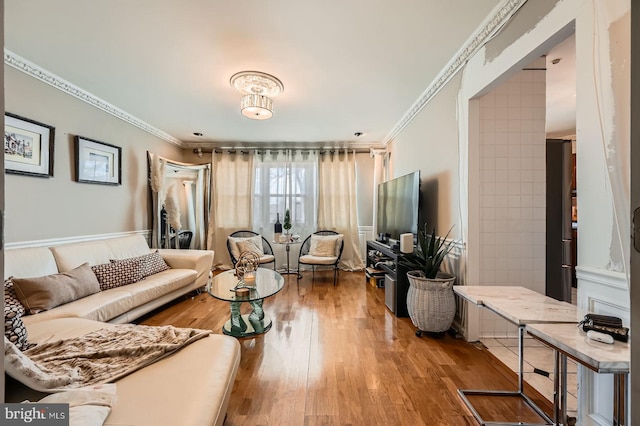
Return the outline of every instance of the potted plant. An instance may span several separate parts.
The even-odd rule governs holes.
[[[407,295],[407,304],[408,312],[413,324],[418,328],[416,335],[421,336],[422,332],[436,333],[440,336],[451,327],[456,310],[455,299],[452,287],[455,280],[454,276],[440,271],[442,263],[447,255],[454,247],[454,241],[446,242],[452,227],[445,237],[437,237],[434,229],[430,235],[425,222],[423,229],[418,232],[418,243],[413,253],[405,255],[398,263],[408,269],[407,275],[410,285]]]
[[[284,222],[283,227],[285,231],[285,232],[288,236],[290,230],[292,226],[291,223],[290,210],[288,209],[286,209],[284,218]]]

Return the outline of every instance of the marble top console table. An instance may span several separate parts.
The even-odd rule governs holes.
[[[473,390],[457,390],[461,397],[481,425],[550,425],[557,424],[534,403],[524,392],[523,368],[524,362],[524,338],[526,324],[548,324],[567,323],[574,327],[584,315],[573,305],[546,296],[521,286],[453,286],[454,292],[465,300],[479,307],[486,308],[512,323],[518,326],[519,356],[518,387],[517,391]],[[467,396],[506,396],[521,397],[545,423],[528,423],[519,421],[509,422],[496,422],[484,420],[470,402]]]
[[[528,324],[525,329],[530,335],[553,349],[555,353],[554,408],[554,419],[558,425],[561,419],[566,419],[567,371],[567,357],[598,373],[614,374],[613,413],[613,425],[625,425],[625,420],[626,380],[630,367],[630,344],[616,341],[612,345],[587,339],[586,333],[579,328],[572,324]]]

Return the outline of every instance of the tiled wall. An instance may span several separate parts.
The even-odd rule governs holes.
[[[545,219],[546,211],[545,114],[546,94],[545,75],[544,66],[544,58],[540,59],[528,70],[523,70],[489,94],[484,95],[480,100],[480,129],[481,133],[480,158],[480,279],[482,285],[511,285],[527,287],[544,294],[545,286]],[[485,336],[515,335],[517,329],[486,310],[482,310],[481,334]]]

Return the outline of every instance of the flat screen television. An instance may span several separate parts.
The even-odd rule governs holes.
[[[420,197],[420,171],[415,172],[378,184],[376,232],[380,235],[384,234],[386,240],[398,241],[402,233],[412,233],[417,236],[418,228]],[[380,241],[386,243],[386,241]]]

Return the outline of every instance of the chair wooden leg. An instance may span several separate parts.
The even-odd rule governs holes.
[[[336,286],[337,274],[337,268],[338,267],[334,268],[334,286]]]
[[[315,265],[313,265],[312,268],[312,284],[313,284],[315,277]]]

